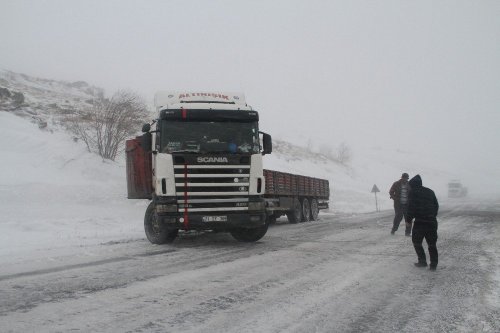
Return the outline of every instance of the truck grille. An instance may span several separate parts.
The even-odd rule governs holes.
[[[176,195],[179,205],[179,212],[184,211],[186,207],[189,212],[217,212],[246,211],[248,210],[250,178],[250,165],[174,165],[174,169],[176,188]]]

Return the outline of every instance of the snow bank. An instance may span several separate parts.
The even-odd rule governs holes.
[[[80,246],[133,237],[143,237],[142,218],[147,202],[126,200],[125,170],[124,163],[103,162],[98,156],[88,153],[83,143],[73,142],[70,136],[64,133],[53,133],[41,130],[34,124],[6,112],[0,112],[0,151],[2,155],[2,162],[0,166],[0,209],[2,213],[0,221],[0,257],[22,256],[31,252],[70,246]]]

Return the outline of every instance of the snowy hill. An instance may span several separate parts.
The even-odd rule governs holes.
[[[0,69],[0,110],[8,111],[23,117],[28,118],[35,122],[42,128],[60,125],[66,115],[74,113],[77,109],[87,108],[92,105],[92,100],[104,96],[104,91],[102,88],[94,87],[83,81],[71,82],[58,81],[32,77],[27,75]]]
[[[145,238],[141,221],[148,201],[126,199],[125,164],[123,157],[116,162],[105,162],[96,155],[88,153],[83,143],[73,141],[70,134],[61,129],[60,122],[65,110],[74,110],[93,97],[103,93],[101,89],[84,84],[73,84],[33,78],[9,72],[0,72],[2,92],[0,119],[0,150],[2,157],[0,168],[0,208],[2,212],[0,227],[1,260],[10,260],[34,251],[52,251],[61,247],[74,249],[80,246]],[[275,140],[273,154],[264,156],[265,168],[329,179],[331,188],[331,205],[330,214],[355,214],[375,211],[374,194],[369,192],[375,183],[379,188],[378,202],[381,209],[393,209],[387,194],[388,188],[404,172],[421,174],[425,183],[435,190],[440,201],[445,199],[447,181],[453,176],[435,166],[431,168],[422,163],[427,159],[406,152],[377,149],[369,149],[365,152],[356,152],[350,165],[345,166],[330,158],[284,141]],[[25,101],[18,103],[13,97],[15,93],[22,93]],[[41,121],[50,121],[51,132],[40,126]],[[38,120],[33,123],[25,118]]]

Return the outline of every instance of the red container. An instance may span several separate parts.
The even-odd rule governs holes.
[[[152,180],[152,154],[144,151],[141,145],[141,137],[137,137],[126,141],[126,163],[127,183],[128,199],[151,199],[153,191]]]

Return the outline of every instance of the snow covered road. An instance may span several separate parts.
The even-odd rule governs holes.
[[[436,272],[413,267],[416,258],[410,239],[404,236],[401,230],[392,237],[390,233],[392,211],[352,216],[321,215],[321,221],[292,225],[279,220],[257,244],[239,244],[227,234],[183,234],[170,246],[153,246],[144,239],[133,239],[90,246],[47,258],[35,257],[31,260],[3,263],[0,272],[0,332],[45,332],[72,331],[127,332],[394,332],[500,332],[500,255],[498,245],[500,237],[500,212],[471,207],[467,210],[443,210],[440,214],[438,249],[440,253],[440,264]]]

